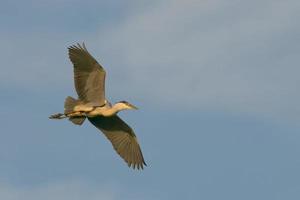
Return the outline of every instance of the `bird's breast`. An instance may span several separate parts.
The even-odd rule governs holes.
[[[111,116],[117,113],[110,107],[96,107],[91,111],[90,111],[85,114],[89,117],[95,117],[100,115],[103,116]]]

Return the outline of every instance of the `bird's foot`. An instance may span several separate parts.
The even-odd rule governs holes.
[[[49,117],[51,119],[62,119],[68,117],[66,115],[61,113],[56,113],[58,114],[54,114]]]

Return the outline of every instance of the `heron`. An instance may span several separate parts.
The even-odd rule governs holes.
[[[129,167],[141,169],[146,165],[139,143],[133,129],[118,116],[117,113],[124,110],[138,110],[135,106],[126,101],[120,101],[114,104],[110,103],[105,96],[105,79],[106,73],[104,69],[88,51],[84,43],[81,44],[77,43],[77,45],[68,46],[68,54],[73,66],[75,89],[78,95],[77,99],[69,96],[65,99],[64,106],[64,112],[51,115],[49,119],[61,119],[68,118],[73,123],[77,125],[82,125],[86,119],[104,134],[111,143],[116,152],[122,157]]]

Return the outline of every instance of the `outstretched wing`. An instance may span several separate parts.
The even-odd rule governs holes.
[[[74,77],[75,87],[80,100],[85,103],[89,103],[94,106],[102,106],[105,102],[105,71],[101,65],[95,60],[87,50],[83,42],[82,46],[79,44],[68,47],[69,53],[69,57],[74,67]]]
[[[134,170],[136,166],[139,169],[143,169],[143,165],[147,166],[146,165],[139,145],[136,137],[132,129],[120,118],[116,115],[109,117],[98,116],[96,117],[88,118],[89,121],[100,130],[101,130],[110,141],[117,152],[127,163],[130,168],[132,164]]]

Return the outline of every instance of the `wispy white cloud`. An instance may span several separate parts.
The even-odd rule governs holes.
[[[100,185],[88,184],[84,182],[78,181],[64,181],[66,182],[61,182],[42,185],[36,186],[23,186],[25,187],[10,185],[3,183],[0,184],[0,199],[11,200],[41,200],[39,199],[48,200],[54,200],[52,199],[61,200],[79,200],[86,199],[97,200],[101,199],[106,200],[112,200],[116,199],[117,194],[113,189],[104,185]]]
[[[123,79],[125,78],[131,89],[152,102],[167,104],[200,109],[216,109],[273,115],[290,115],[294,117],[299,115],[298,104],[300,97],[297,86],[300,82],[298,76],[300,72],[298,55],[300,51],[296,41],[299,37],[300,30],[296,20],[299,16],[299,3],[295,1],[254,1],[246,3],[239,1],[231,2],[221,0],[217,1],[168,1],[139,15],[132,17],[125,23],[109,31],[105,37],[99,35],[98,43],[103,43],[104,37],[106,41],[105,46],[110,46],[107,51],[119,55],[119,62],[126,66],[125,70],[121,70]],[[122,84],[117,93],[128,93],[127,84]]]
[[[300,97],[298,90],[300,69],[296,66],[299,62],[298,55],[300,51],[298,44],[300,32],[297,20],[300,16],[299,7],[299,2],[292,0],[284,1],[253,1],[249,2],[235,1],[229,2],[224,0],[210,1],[169,1],[147,5],[142,9],[136,9],[119,23],[103,27],[99,27],[98,31],[84,32],[75,35],[71,34],[49,36],[45,33],[44,38],[38,38],[39,34],[26,38],[13,39],[8,35],[6,45],[5,66],[9,66],[9,60],[12,67],[8,68],[0,75],[2,83],[9,84],[15,83],[23,85],[45,85],[56,86],[67,81],[72,88],[72,71],[63,48],[75,41],[86,41],[88,47],[95,56],[106,68],[108,72],[108,93],[112,96],[139,98],[147,102],[162,106],[223,110],[237,112],[256,113],[269,116],[282,116],[290,118],[299,118],[298,104]],[[28,49],[23,47],[31,43]]]

